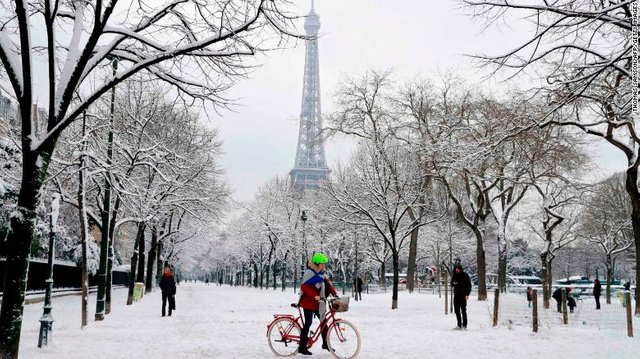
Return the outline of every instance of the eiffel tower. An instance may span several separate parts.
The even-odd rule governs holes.
[[[326,164],[324,144],[321,134],[322,125],[320,91],[318,48],[318,33],[320,26],[320,19],[314,8],[314,0],[311,4],[311,10],[307,16],[304,25],[306,35],[310,37],[306,42],[305,66],[302,96],[302,104],[297,149],[294,168],[289,172],[294,188],[299,189],[318,188],[321,181],[327,178],[330,171]]]

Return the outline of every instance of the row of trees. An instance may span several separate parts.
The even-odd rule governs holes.
[[[388,263],[393,271],[392,308],[396,308],[400,267],[406,265],[409,291],[414,289],[418,260],[423,259],[423,267],[435,267],[461,256],[477,275],[479,300],[485,300],[487,266],[498,271],[498,287],[505,291],[507,272],[524,269],[543,276],[545,301],[547,305],[551,292],[553,261],[559,250],[571,245],[584,247],[597,242],[607,267],[611,269],[611,256],[628,254],[630,219],[625,206],[615,205],[621,194],[619,176],[595,186],[584,183],[583,178],[591,159],[578,132],[563,126],[535,126],[537,120],[546,114],[547,107],[537,99],[530,99],[521,94],[499,97],[483,94],[448,75],[436,83],[418,80],[399,87],[386,73],[369,73],[357,79],[346,81],[336,95],[338,110],[329,116],[327,132],[357,137],[359,145],[351,160],[334,169],[330,180],[316,191],[296,193],[285,180],[275,179],[264,186],[239,219],[229,225],[221,247],[239,256],[223,254],[225,267],[253,268],[253,285],[262,286],[262,277],[270,278],[275,289],[278,271],[283,286],[290,274],[293,284],[301,269],[299,254],[308,259],[309,248],[328,251],[334,260],[333,271],[343,283],[366,268],[382,280]],[[304,232],[299,216],[303,209],[312,214],[312,219]],[[356,261],[354,253],[359,246],[361,255]],[[516,255],[510,255],[510,246],[516,248]],[[345,243],[350,255],[344,259]],[[601,215],[616,210],[618,215]],[[603,234],[601,226],[612,228]],[[350,273],[344,273],[345,261]],[[597,223],[593,216],[603,217]],[[609,284],[613,273],[608,271]]]
[[[88,274],[98,274],[98,294],[95,318],[100,321],[110,312],[111,296],[111,275],[113,267],[130,263],[129,305],[132,301],[134,281],[145,283],[148,292],[158,280],[164,264],[181,265],[179,253],[185,250],[185,243],[204,228],[215,224],[228,194],[219,169],[220,145],[215,131],[206,128],[199,117],[179,98],[170,95],[168,88],[155,81],[140,79],[124,82],[114,94],[98,101],[83,114],[82,122],[74,123],[61,138],[43,189],[43,200],[36,218],[37,235],[30,251],[31,257],[45,257],[48,251],[49,221],[48,199],[53,192],[63,203],[59,224],[56,228],[56,254],[59,259],[73,260],[82,266],[82,327],[88,324]],[[3,156],[12,157],[3,176],[2,231],[8,232],[7,219],[16,211],[19,183],[14,176],[9,175],[17,169],[11,163],[20,163],[20,147],[3,149]],[[0,120],[7,129],[15,125],[15,118],[10,112]],[[18,143],[17,137],[9,135],[2,140],[7,143]],[[1,256],[6,253],[3,246]]]

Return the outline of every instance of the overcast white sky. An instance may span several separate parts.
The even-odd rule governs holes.
[[[482,75],[464,55],[480,53],[498,54],[521,42],[525,35],[520,22],[483,31],[483,24],[475,21],[466,15],[457,0],[317,0],[315,6],[320,16],[322,37],[319,42],[321,86],[323,113],[333,111],[332,95],[339,83],[347,76],[356,76],[370,69],[382,70],[393,69],[395,77],[401,81],[420,75],[427,77],[449,69],[473,83],[481,81]],[[222,118],[213,118],[213,125],[219,128],[225,151],[223,164],[237,200],[249,200],[263,182],[276,175],[285,176],[292,167],[295,155],[301,99],[304,57],[304,43],[300,42],[296,48],[272,53],[263,66],[254,71],[251,78],[238,84],[230,94],[240,99],[240,106],[235,113],[224,112]],[[602,143],[601,173],[625,169],[622,154]],[[329,166],[348,157],[353,147],[348,141],[326,143]],[[302,14],[306,14],[310,6],[310,0],[296,0]],[[497,89],[502,84],[489,84]]]

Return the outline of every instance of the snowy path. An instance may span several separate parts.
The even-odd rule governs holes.
[[[288,305],[297,299],[290,289],[285,294],[280,291],[210,286],[199,284],[183,284],[178,287],[177,310],[172,317],[160,317],[160,294],[155,292],[144,297],[142,301],[129,307],[125,306],[126,291],[120,289],[114,293],[114,308],[104,322],[91,322],[88,328],[80,330],[79,297],[66,297],[55,300],[53,312],[55,317],[53,344],[43,350],[37,349],[38,319],[42,312],[42,304],[27,305],[20,349],[21,358],[73,359],[190,358],[273,358],[265,338],[266,324],[271,320],[271,314],[293,312]],[[451,331],[455,324],[455,316],[442,314],[443,305],[436,295],[400,293],[399,310],[390,311],[391,294],[365,295],[362,302],[352,302],[351,309],[343,316],[356,324],[361,331],[363,346],[360,358],[506,358],[549,358],[561,355],[583,359],[622,358],[637,358],[640,351],[640,320],[635,320],[636,338],[627,338],[625,332],[584,328],[541,328],[540,334],[534,335],[528,327],[494,328],[490,326],[487,304],[471,300],[469,309],[470,323],[468,332]],[[318,348],[314,346],[312,358],[330,358]],[[90,303],[96,305],[93,296]]]

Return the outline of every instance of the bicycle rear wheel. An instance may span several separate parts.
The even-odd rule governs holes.
[[[329,329],[327,337],[327,343],[334,358],[345,359],[350,359],[355,358],[358,356],[361,346],[361,341],[359,332],[355,325],[348,321],[344,320],[337,320]]]
[[[273,353],[279,356],[292,356],[297,354],[298,347],[301,329],[297,323],[292,318],[285,317],[279,318],[274,321],[269,328],[267,335],[269,346]]]

